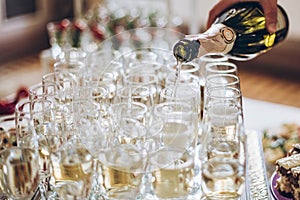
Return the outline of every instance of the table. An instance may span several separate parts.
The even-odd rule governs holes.
[[[294,107],[278,104],[257,100],[247,98],[243,98],[243,104],[244,114],[245,126],[246,130],[253,130],[262,131],[267,128],[277,127],[284,123],[295,123],[300,124],[300,108]]]
[[[300,108],[279,104],[263,101],[246,98],[243,98],[243,104],[245,125],[245,129],[249,132],[253,132],[254,135],[250,133],[251,139],[255,143],[260,142],[259,138],[255,139],[257,135],[255,133],[259,134],[264,130],[270,128],[274,128],[278,127],[284,123],[295,123],[300,124]],[[264,158],[260,156],[262,152],[252,148],[248,149],[249,157],[248,155],[249,160],[253,159],[255,161],[259,161],[255,164],[248,163],[248,174],[250,185],[247,186],[250,191],[250,199],[260,199],[260,192],[266,192],[266,188],[269,190],[269,180],[264,177],[259,176],[265,173],[265,162],[261,160]],[[253,145],[251,141],[251,146],[261,146],[261,144],[254,144]],[[269,199],[271,199],[270,194],[270,190],[269,192]],[[259,198],[253,198],[253,196],[257,196]],[[257,180],[258,177],[261,180]],[[249,140],[249,133],[248,138]],[[259,157],[259,159],[256,158]]]

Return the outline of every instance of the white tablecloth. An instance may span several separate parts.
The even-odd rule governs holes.
[[[300,124],[300,108],[294,107],[278,104],[246,98],[244,98],[243,101],[244,117],[244,121],[246,130],[254,130],[261,131],[267,128],[278,127],[283,123],[295,123]]]

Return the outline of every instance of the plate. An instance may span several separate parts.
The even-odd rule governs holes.
[[[280,194],[276,188],[275,189],[276,184],[276,180],[280,177],[274,172],[272,176],[271,177],[271,193],[274,199],[277,200],[293,200],[290,198],[288,198]]]

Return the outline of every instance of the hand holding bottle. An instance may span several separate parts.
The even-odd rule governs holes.
[[[268,23],[267,24],[266,14],[267,14],[261,4],[261,1],[272,1],[270,0],[248,0],[226,0],[226,2],[239,2],[229,6],[220,12],[211,26],[203,33],[192,35],[188,35],[183,39],[176,43],[173,48],[173,53],[177,60],[181,62],[188,62],[200,57],[208,53],[221,53],[226,54],[229,58],[237,60],[248,60],[253,58],[262,53],[266,52],[285,39],[288,33],[289,23],[287,15],[283,8],[279,5],[276,4],[276,12],[277,14],[275,32],[271,33],[269,29],[266,28]]]
[[[252,1],[259,2],[263,8],[266,19],[266,27],[269,32],[272,33],[276,32],[277,16],[277,0],[250,0]],[[217,4],[216,3],[210,11],[207,23],[207,27],[210,27],[213,23],[216,18],[222,11],[236,3],[241,2],[241,0],[220,0]],[[245,0],[243,1],[247,1],[249,0]]]

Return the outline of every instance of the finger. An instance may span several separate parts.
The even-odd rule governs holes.
[[[221,0],[216,4],[215,4],[209,12],[209,14],[207,22],[207,28],[209,28],[213,23],[218,15],[227,8],[236,3],[240,1],[241,0]]]
[[[261,0],[261,4],[264,11],[264,14],[266,18],[266,27],[269,32],[272,33],[276,32],[277,18],[277,0]]]

